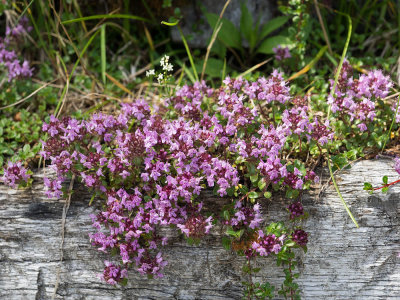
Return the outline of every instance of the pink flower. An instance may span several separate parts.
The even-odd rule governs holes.
[[[3,169],[4,173],[5,174],[1,177],[1,181],[13,188],[14,188],[19,184],[23,182],[28,182],[28,181],[31,176],[28,172],[27,174],[28,170],[22,166],[22,162],[19,161],[14,163],[10,161],[8,161],[7,166]]]

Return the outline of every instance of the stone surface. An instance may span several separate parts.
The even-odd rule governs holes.
[[[96,207],[88,207],[90,196],[87,191],[77,184],[66,219],[62,262],[60,262],[61,220],[64,201],[47,199],[44,195],[40,172],[35,174],[35,183],[31,189],[14,191],[0,184],[0,299],[52,299],[59,271],[58,287],[54,299],[242,299],[242,272],[243,258],[224,250],[220,242],[220,234],[217,229],[198,246],[188,246],[179,234],[173,231],[169,233],[171,241],[163,252],[169,263],[165,270],[165,278],[158,280],[149,280],[132,270],[129,274],[129,284],[123,288],[106,285],[95,276],[103,270],[103,260],[107,258],[90,245],[88,235],[92,230],[89,214],[96,212]],[[389,180],[399,177],[392,169],[390,160],[358,161],[351,169],[340,172],[337,179],[344,197],[360,225],[358,230],[347,215],[332,186],[318,197],[319,190],[304,194],[302,201],[310,216],[304,225],[309,234],[308,254],[301,256],[299,284],[302,290],[302,299],[400,299],[400,218],[400,186],[393,186],[385,196],[380,193],[370,195],[362,190],[364,180],[378,186],[383,175],[389,175]],[[267,281],[277,285],[283,281],[282,270],[275,265],[273,258],[257,259],[256,264],[262,268],[255,281]],[[286,216],[284,200],[277,197],[269,201],[261,201],[266,224],[273,219]],[[206,209],[214,210],[228,200],[214,198],[209,194],[204,194]]]
[[[205,0],[192,0],[191,4],[181,7],[181,10],[183,17],[181,24],[183,33],[187,37],[192,36],[192,38],[188,39],[189,46],[196,48],[206,48],[210,39],[212,34],[212,29],[207,22],[200,8],[202,6],[204,6],[206,12],[217,14],[219,16],[226,2],[227,1]],[[260,17],[260,23],[261,25],[272,19],[275,9],[275,1],[265,0],[247,0],[245,2],[250,13],[255,21]],[[240,25],[241,7],[241,0],[232,0],[225,11],[224,18],[230,20],[238,29]],[[173,28],[171,33],[173,42],[181,41],[180,35],[177,29]]]

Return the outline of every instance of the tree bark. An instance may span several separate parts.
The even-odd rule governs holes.
[[[65,201],[49,199],[44,195],[42,180],[43,173],[37,171],[32,188],[16,191],[0,185],[0,299],[66,299],[241,299],[243,294],[242,281],[248,278],[241,271],[245,259],[223,249],[220,241],[221,235],[217,228],[198,246],[189,246],[178,232],[170,230],[168,234],[171,238],[168,246],[163,249],[164,257],[169,263],[164,272],[165,278],[149,280],[132,269],[129,274],[129,281],[127,287],[114,287],[101,282],[97,275],[103,271],[103,261],[108,258],[89,243],[88,233],[93,232],[89,215],[98,211],[96,206],[88,206],[90,195],[81,185],[76,184],[68,211],[64,228],[65,237],[61,250],[61,221]],[[358,161],[351,169],[342,171],[336,177],[343,196],[360,225],[358,230],[345,211],[334,189],[331,185],[318,197],[319,189],[304,194],[301,201],[310,215],[303,225],[309,234],[308,252],[304,255],[298,252],[300,263],[297,269],[301,274],[297,282],[300,286],[303,299],[400,299],[400,235],[399,204],[400,186],[392,186],[387,194],[376,192],[372,196],[363,190],[363,183],[369,180],[375,187],[380,184],[383,175],[388,175],[391,181],[399,178],[388,160]],[[269,282],[279,287],[283,280],[282,268],[276,266],[274,258],[257,258],[255,265],[262,269],[252,281]],[[260,200],[266,224],[274,220],[287,219],[285,208],[289,201],[277,196],[270,200]],[[229,199],[216,198],[209,193],[204,193],[205,209],[214,211]]]

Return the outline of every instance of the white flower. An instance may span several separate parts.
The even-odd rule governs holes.
[[[172,72],[173,70],[173,65],[169,63],[168,65],[167,63],[167,65],[163,67],[163,71],[164,70],[168,72]]]
[[[155,70],[153,69],[146,71],[146,77],[151,77],[149,76],[155,75]]]
[[[157,77],[157,79],[159,83],[160,84],[161,84],[164,77],[162,73],[160,73]]]
[[[161,58],[160,64],[163,68],[164,69],[168,64],[169,60],[169,56],[165,55],[165,56]]]

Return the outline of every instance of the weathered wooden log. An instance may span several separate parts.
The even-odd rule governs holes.
[[[35,176],[33,188],[15,191],[0,185],[0,299],[68,299],[241,299],[243,288],[241,282],[245,277],[241,270],[244,259],[224,250],[220,242],[221,235],[216,228],[199,246],[188,246],[179,233],[172,231],[168,234],[173,238],[163,252],[169,263],[165,270],[165,278],[149,280],[132,270],[129,275],[129,284],[125,287],[114,287],[101,282],[96,275],[102,272],[103,260],[108,258],[90,245],[88,233],[93,232],[89,215],[96,212],[96,207],[87,205],[91,196],[77,183],[66,218],[64,243],[61,251],[61,224],[64,201],[46,199],[41,178],[43,174],[39,172]],[[364,180],[379,185],[384,174],[395,180],[399,176],[392,170],[390,160],[358,161],[351,169],[340,172],[337,178],[344,197],[360,225],[358,230],[348,216],[334,190],[330,185],[318,198],[319,190],[304,194],[302,201],[310,216],[304,225],[309,234],[308,254],[300,256],[300,277],[297,281],[302,288],[302,299],[400,299],[400,232],[399,205],[400,186],[393,186],[385,196],[379,193],[371,195],[362,190]],[[273,258],[257,259],[256,264],[262,269],[253,280],[280,285],[284,279],[281,268],[276,266]],[[272,220],[287,217],[285,200],[276,198],[261,202],[266,224]],[[206,209],[213,210],[225,201],[205,193]],[[57,284],[57,292],[53,294]]]

